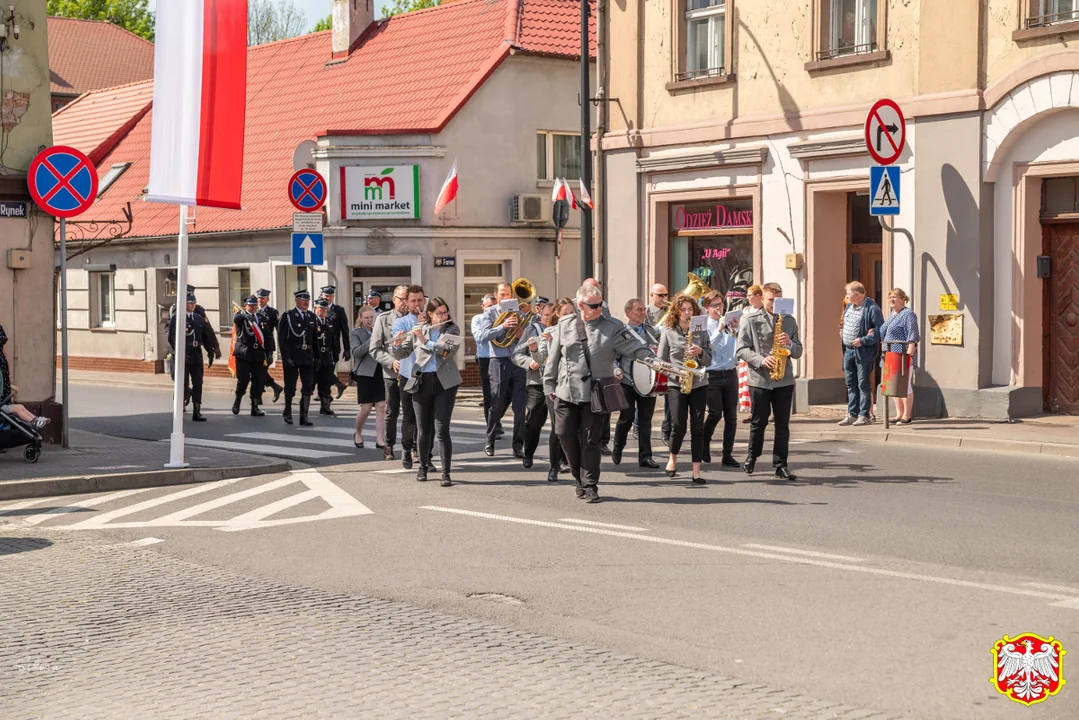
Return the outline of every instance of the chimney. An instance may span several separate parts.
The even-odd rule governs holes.
[[[347,56],[351,50],[355,48],[357,41],[374,20],[374,0],[333,0],[332,9],[332,43],[333,57],[338,58]]]

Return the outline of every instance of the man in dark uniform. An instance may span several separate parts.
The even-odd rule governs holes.
[[[328,302],[328,319],[333,333],[337,336],[334,341],[339,351],[334,356],[340,358],[340,349],[343,348],[345,357],[351,357],[350,342],[350,334],[351,330],[347,313],[343,307],[334,303],[335,293],[335,286],[326,286],[321,289],[321,297]],[[337,389],[337,397],[339,400],[348,386],[339,379],[336,374],[336,368],[334,368],[333,381]],[[329,409],[328,403],[326,409]]]
[[[283,389],[269,373],[269,367],[273,364],[276,347],[275,335],[280,321],[280,314],[277,309],[269,305],[270,290],[260,288],[255,294],[259,304],[258,314],[264,318],[266,329],[266,362],[263,369],[263,377],[262,388],[269,387],[274,390],[273,402],[276,403],[279,399]],[[261,393],[258,404],[262,405]]]
[[[212,366],[213,359],[221,359],[222,355],[217,337],[207,317],[205,309],[200,305],[196,303],[194,313],[200,316],[204,322],[209,333],[210,341],[206,343],[207,355],[210,359],[210,366]],[[189,384],[185,377],[184,400],[184,404],[185,410],[191,399],[191,389]],[[186,287],[186,296],[193,296],[195,292],[195,286],[188,284]],[[174,318],[177,305],[174,304],[170,309],[170,324]]]
[[[282,417],[287,424],[292,424],[292,402],[296,392],[297,379],[301,384],[300,415],[299,422],[301,426],[313,426],[308,417],[311,397],[314,390],[316,331],[317,317],[309,310],[310,302],[310,293],[304,289],[294,293],[296,306],[282,315],[278,329],[279,348],[283,362],[285,405]]]
[[[210,343],[216,340],[205,318],[196,311],[197,305],[195,295],[190,293],[187,297],[186,314],[186,328],[184,380],[186,389],[190,383],[190,396],[193,402],[193,411],[192,420],[198,422],[207,421],[201,412],[204,373],[202,347],[207,347],[208,364],[212,367],[214,356]],[[176,316],[174,312],[166,332],[174,354],[176,346]]]
[[[261,417],[266,414],[259,408],[263,386],[264,373],[266,366],[266,339],[268,328],[266,317],[257,313],[258,299],[253,295],[244,300],[245,308],[234,315],[234,333],[235,339],[233,353],[235,359],[237,384],[235,391],[235,400],[231,410],[235,416],[239,414],[241,402],[250,382],[251,416]]]
[[[333,384],[336,379],[335,371],[340,355],[337,332],[329,317],[330,303],[324,298],[319,298],[315,303],[315,314],[317,318],[316,329],[316,364],[315,377],[320,403],[320,414],[333,416],[335,414],[330,407],[332,401],[331,390]]]

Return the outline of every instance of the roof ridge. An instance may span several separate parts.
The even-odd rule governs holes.
[[[333,29],[307,33],[292,37],[267,42],[256,45],[249,46],[249,51],[254,51],[271,46],[279,47],[285,44],[308,40],[317,35],[331,34]]]
[[[401,13],[373,21],[377,24],[382,24],[399,18],[414,17],[428,14],[442,10],[446,11],[456,8],[478,3],[482,3],[494,5],[504,0],[457,0],[457,1],[416,10]]]
[[[520,26],[523,13],[523,0],[508,0],[506,12],[507,15],[505,37],[505,42],[509,43],[512,47],[517,47],[520,33]]]
[[[151,84],[154,82],[153,78],[147,79],[119,85],[87,91],[77,96],[75,100],[63,106],[51,115],[54,119],[57,116],[93,95],[94,96],[145,84]]]
[[[92,23],[110,26],[122,32],[130,35],[152,46],[155,44],[153,42],[137,34],[118,24],[105,20],[100,20],[85,18],[77,18],[55,15],[49,15],[46,20],[59,20],[69,22],[75,22]]]

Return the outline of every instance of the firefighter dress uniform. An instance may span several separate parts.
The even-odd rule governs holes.
[[[330,303],[323,297],[315,301],[317,322],[316,329],[316,361],[315,378],[320,404],[320,414],[333,416],[335,414],[330,407],[333,398],[331,393],[337,379],[335,370],[340,354],[338,342],[339,338],[336,326],[329,316]]]
[[[280,320],[280,314],[278,310],[269,304],[270,291],[266,289],[260,289],[254,294],[259,300],[258,314],[263,317],[267,329],[266,334],[266,362],[263,369],[262,388],[270,388],[274,391],[273,399],[275,403],[279,400],[283,389],[269,373],[269,368],[273,364],[277,345],[275,337]],[[260,406],[262,402],[261,395],[259,401]]]
[[[278,343],[283,364],[285,404],[283,419],[288,424],[292,424],[292,402],[296,394],[297,380],[301,384],[300,415],[299,422],[301,426],[312,426],[309,417],[310,399],[315,389],[316,335],[317,317],[307,308],[310,302],[310,293],[304,290],[294,293],[297,306],[282,315],[278,328]]]
[[[198,422],[207,421],[201,413],[204,369],[203,364],[203,347],[207,348],[210,366],[213,362],[216,338],[205,319],[194,308],[196,301],[195,294],[188,294],[187,299],[186,324],[184,381],[185,387],[190,387],[190,395],[193,405],[192,420]],[[170,345],[175,356],[176,340],[176,313],[169,320],[167,332]]]
[[[236,376],[235,400],[231,410],[235,416],[239,414],[242,399],[250,383],[251,416],[260,417],[266,415],[260,408],[266,362],[266,339],[268,328],[265,317],[256,312],[258,302],[256,296],[250,296],[244,300],[245,309],[234,314],[234,335],[235,339],[233,353],[235,358]]]

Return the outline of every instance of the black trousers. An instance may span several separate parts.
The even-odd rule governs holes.
[[[287,401],[290,401],[296,394],[297,379],[300,381],[302,396],[311,396],[315,389],[315,369],[312,365],[296,366],[290,366],[286,362],[283,369],[284,375],[284,394]]]
[[[731,370],[709,371],[707,397],[708,413],[705,425],[705,447],[710,446],[713,434],[721,419],[724,423],[723,440],[723,456],[731,456],[737,431],[738,378],[736,368]]]
[[[331,389],[334,388],[337,380],[335,371],[336,363],[323,363],[315,370],[315,376],[319,398],[332,398]]]
[[[547,407],[548,414],[551,420],[551,428],[549,434],[549,465],[550,469],[558,470],[565,461],[565,458],[559,437],[554,427],[556,415],[556,403],[550,399],[550,397],[545,396],[545,403]]]
[[[204,368],[200,357],[198,363],[185,363],[185,368],[184,379],[185,387],[191,387],[191,399],[194,404],[201,405],[202,401],[203,387]]]
[[[477,362],[480,374],[483,403],[484,418],[486,422],[491,405],[491,387],[489,370],[490,362],[490,357],[486,358],[477,358]]]
[[[759,458],[763,452],[764,436],[770,414],[774,416],[773,466],[777,468],[787,466],[790,432],[789,425],[794,389],[793,385],[770,389],[749,386],[751,405],[750,457]]]
[[[421,375],[419,389],[411,397],[417,422],[419,459],[421,467],[426,467],[430,462],[434,438],[437,432],[443,474],[449,473],[451,468],[452,446],[450,431],[451,420],[458,387],[444,388],[435,373],[429,372]]]
[[[282,386],[278,385],[270,373],[269,367],[267,363],[260,363],[260,371],[262,379],[261,389],[260,392],[264,392],[266,388],[281,388]],[[268,362],[273,360],[272,353],[269,353],[270,357]]]
[[[512,444],[513,448],[523,448],[525,438],[523,433],[526,397],[526,374],[524,369],[517,366],[508,358],[491,358],[489,367],[492,401],[492,411],[487,418],[487,443],[493,443],[502,418],[511,405],[514,415],[513,423]]]
[[[236,357],[236,377],[237,383],[235,392],[238,398],[245,394],[250,382],[250,398],[253,403],[259,402],[263,391],[263,380],[265,365],[264,361],[252,361]]]
[[[397,377],[392,378],[383,376],[386,403],[385,432],[385,446],[392,449],[396,442],[397,436],[397,421],[399,416],[401,403],[401,392]]]
[[[403,390],[407,379],[400,376],[395,380],[400,401],[401,413],[401,443],[403,451],[410,452],[416,449],[417,425],[417,420],[415,406],[411,396]]]
[[[555,431],[558,436],[567,461],[579,489],[596,488],[599,480],[601,459],[600,448],[603,422],[609,422],[609,414],[593,413],[589,403],[572,403],[559,399],[555,402]]]
[[[533,458],[541,437],[543,428],[548,418],[550,410],[550,401],[543,392],[542,386],[534,385],[528,385],[526,393],[526,400],[524,430],[524,446],[523,451],[526,458]],[[550,433],[551,467],[557,469],[559,465],[560,454],[557,437],[553,431]]]
[[[656,403],[656,396],[641,396],[631,387],[625,387],[625,394],[629,403],[628,407],[620,413],[615,429],[614,447],[624,449],[636,415],[638,425],[638,457],[640,462],[652,457],[651,430]]]
[[[702,386],[692,390],[688,395],[683,394],[679,388],[668,389],[667,401],[671,409],[672,424],[669,449],[674,455],[679,453],[688,428],[691,439],[691,462],[702,462],[704,446],[704,426],[708,395],[708,386]]]
[[[671,430],[671,407],[669,402],[665,402],[664,407],[664,417],[661,426],[661,432],[665,437],[669,437]]]

